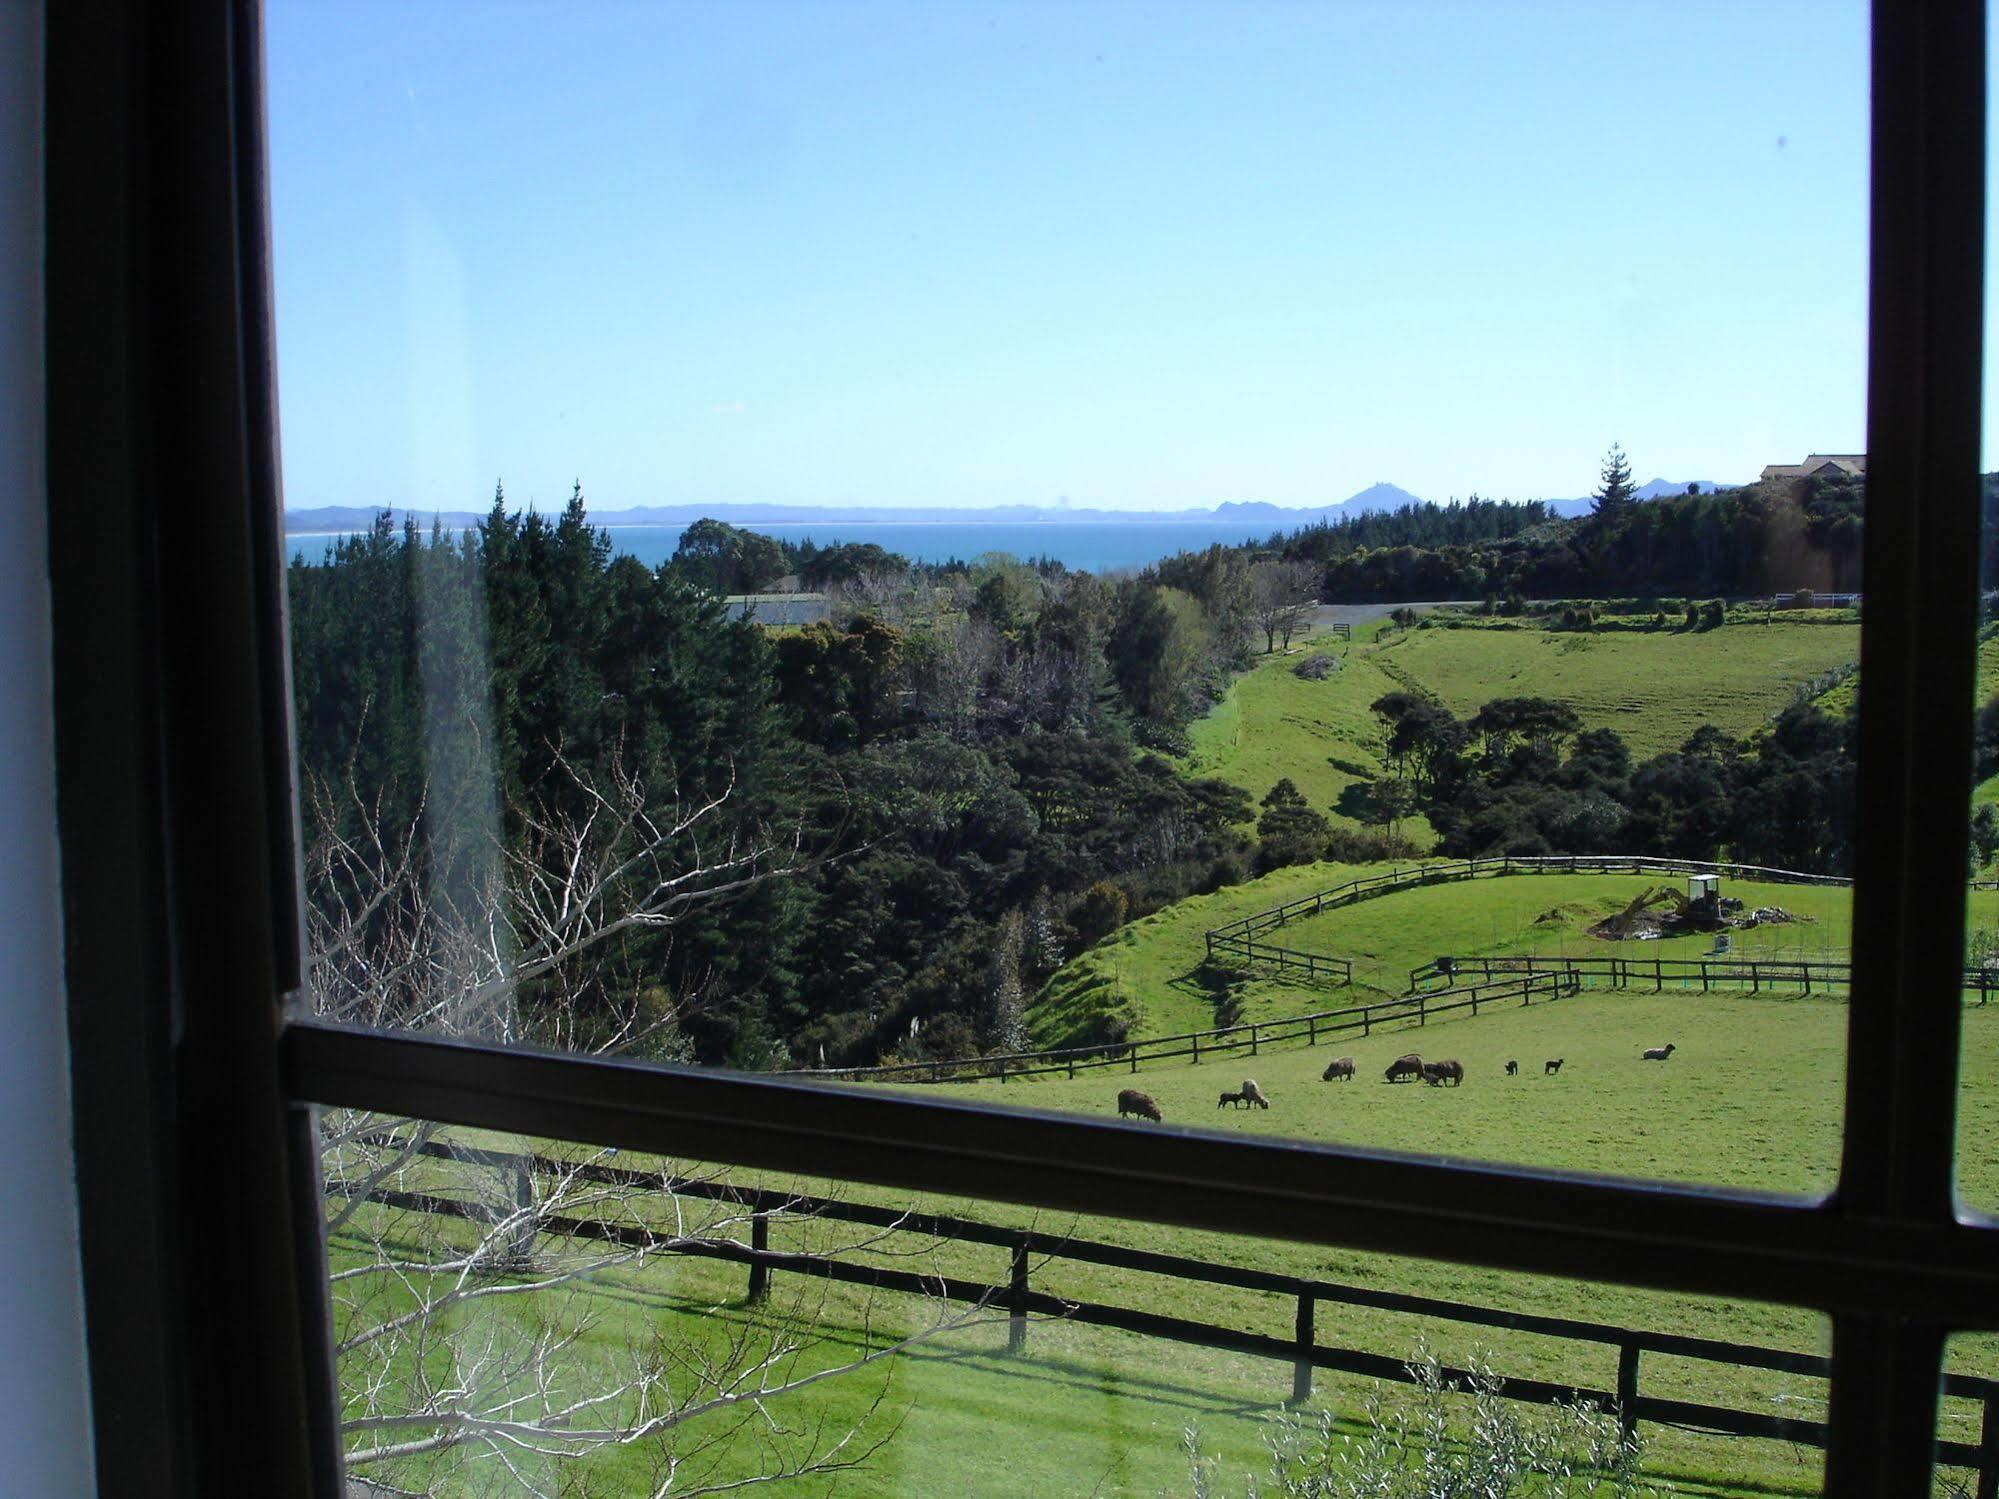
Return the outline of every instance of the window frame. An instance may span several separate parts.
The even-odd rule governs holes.
[[[1849,1060],[1838,1185],[1820,1198],[1753,1194],[1280,1141],[1147,1131],[953,1101],[336,1028],[287,1014],[301,959],[263,125],[261,15],[255,0],[168,9],[128,0],[81,0],[48,13],[49,467],[61,838],[88,1328],[101,1491],[340,1493],[339,1456],[312,1106],[342,1106],[928,1191],[1817,1309],[1833,1321],[1827,1494],[1895,1496],[1927,1491],[1945,1337],[1999,1326],[1999,1222],[1956,1204],[1953,1188],[1977,586],[1985,152],[1985,11],[1980,0],[1876,0],[1872,20],[1868,418],[1869,490]]]

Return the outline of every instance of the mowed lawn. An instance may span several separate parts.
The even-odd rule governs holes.
[[[1452,629],[1434,625],[1399,634],[1364,657],[1410,687],[1428,691],[1459,717],[1471,716],[1488,700],[1505,697],[1543,697],[1570,703],[1587,726],[1615,728],[1639,759],[1674,749],[1703,722],[1739,737],[1760,727],[1789,704],[1800,684],[1858,657],[1858,622],[1802,619],[1780,615],[1732,617],[1726,626],[1713,631],[1548,632],[1527,624],[1514,628],[1484,624]]]

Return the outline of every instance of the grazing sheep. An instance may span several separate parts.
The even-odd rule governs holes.
[[[1162,1122],[1162,1116],[1158,1106],[1146,1093],[1133,1089],[1124,1089],[1118,1093],[1118,1112],[1121,1119],[1128,1114],[1135,1114],[1155,1122]]]
[[[1253,1104],[1267,1110],[1271,1105],[1254,1079],[1245,1079],[1241,1086],[1241,1096],[1246,1104]]]
[[[1559,1072],[1565,1059],[1560,1058],[1546,1060],[1544,1067],[1544,1075],[1551,1075]]]
[[[1646,1049],[1643,1053],[1643,1060],[1653,1060],[1666,1061],[1677,1047],[1674,1043],[1668,1043],[1665,1047]]]
[[[1385,1073],[1386,1081],[1393,1083],[1405,1078],[1414,1078],[1421,1075],[1423,1064],[1421,1057],[1416,1054],[1405,1054],[1390,1064]]]
[[[1322,1074],[1322,1081],[1343,1080],[1352,1080],[1355,1075],[1355,1059],[1349,1056],[1333,1059]]]
[[[1455,1059],[1447,1059],[1436,1062],[1427,1062],[1422,1065],[1422,1075],[1425,1082],[1436,1087],[1446,1080],[1450,1081],[1453,1086],[1461,1086],[1464,1074],[1463,1064]]]
[[[1225,1107],[1232,1104],[1240,1106],[1244,1101],[1244,1095],[1239,1092],[1223,1092],[1219,1093],[1218,1108]]]
[[[1505,1071],[1508,1076],[1513,1076],[1517,1074],[1519,1069],[1519,1064],[1517,1060],[1508,1060],[1505,1064]]]

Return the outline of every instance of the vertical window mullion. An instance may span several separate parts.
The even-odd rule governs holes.
[[[1878,4],[1874,20],[1868,473],[1853,964],[1842,1203],[1860,1215],[1947,1219],[1951,1212],[1951,1153],[1957,1073],[1977,595],[1984,137],[1982,0]]]
[[[1839,1211],[1891,1223],[1947,1221],[1951,1216],[1965,891],[1964,874],[1978,578],[1985,66],[1983,0],[1877,0],[1873,16],[1868,405],[1868,475],[1852,991]],[[1848,1312],[1837,1316],[1825,1492],[1843,1497],[1927,1492],[1935,1427],[1942,1329]]]

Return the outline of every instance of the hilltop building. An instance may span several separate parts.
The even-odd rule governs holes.
[[[1862,454],[1811,454],[1800,464],[1767,464],[1760,476],[1763,480],[1845,475],[1865,478],[1866,456]]]

